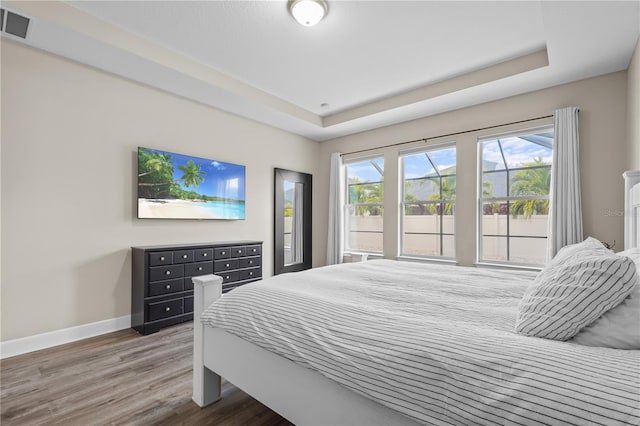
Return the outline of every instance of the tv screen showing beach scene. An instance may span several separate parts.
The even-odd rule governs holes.
[[[162,219],[223,219],[232,220],[245,219],[245,166],[149,148],[138,147],[138,218],[143,219],[153,218]]]

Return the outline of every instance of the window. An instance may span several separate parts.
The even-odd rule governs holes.
[[[506,263],[529,265],[544,265],[546,254],[548,211],[553,140],[553,129],[549,128],[535,132],[510,136],[489,138],[480,140],[481,182],[479,202],[479,249],[478,258],[479,262]]]
[[[345,250],[379,253],[383,252],[383,217],[384,175],[384,160],[381,156],[376,158],[346,164],[346,181],[347,187],[345,223],[346,228],[345,237]]]
[[[401,255],[422,256],[455,257],[455,237],[454,233],[455,223],[456,161],[456,147],[448,146],[404,154],[401,157],[402,164],[403,184],[401,209],[402,231]]]

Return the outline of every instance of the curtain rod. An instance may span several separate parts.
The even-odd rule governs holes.
[[[518,124],[552,117],[555,115],[551,114],[551,115],[542,116],[523,120],[500,124],[479,128],[457,132],[442,135],[402,142],[371,148],[364,149],[340,154],[341,156],[353,154],[375,150],[377,149],[403,145],[422,141],[427,142],[428,140],[464,134],[474,132],[481,131],[504,126],[509,125]]]

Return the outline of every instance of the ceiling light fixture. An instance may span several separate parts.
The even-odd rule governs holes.
[[[327,12],[327,3],[323,0],[289,0],[288,7],[290,12],[297,22],[304,26],[314,26],[323,19]]]

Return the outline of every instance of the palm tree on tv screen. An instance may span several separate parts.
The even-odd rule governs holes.
[[[171,161],[171,155],[152,152],[141,149],[138,158],[138,168],[139,172],[138,176],[139,198],[164,198],[168,196],[170,191],[170,187],[173,181],[173,174],[174,170]]]
[[[189,160],[186,165],[182,165],[178,167],[183,173],[183,176],[179,179],[184,182],[185,187],[198,187],[204,180],[205,172],[201,170],[200,166],[196,164],[191,160]]]

